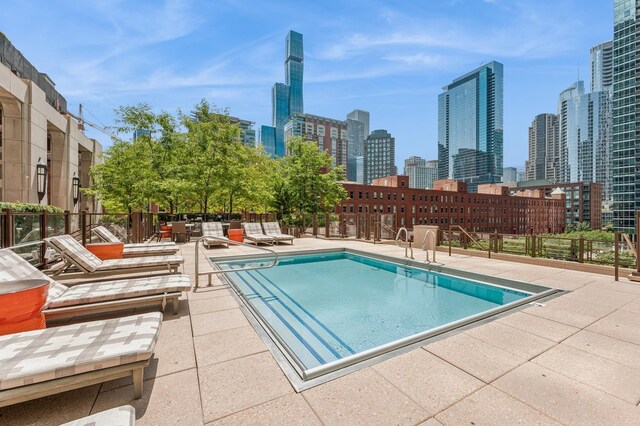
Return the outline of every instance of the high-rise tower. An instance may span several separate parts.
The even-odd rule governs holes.
[[[591,75],[591,96],[598,108],[597,115],[597,127],[593,130],[598,133],[593,136],[597,143],[594,147],[594,155],[596,160],[595,181],[602,184],[602,201],[609,207],[612,202],[612,188],[613,176],[612,172],[613,144],[612,138],[613,122],[612,108],[613,88],[613,41],[607,41],[591,48],[590,53]]]
[[[451,178],[466,181],[471,191],[481,183],[493,183],[501,181],[503,166],[503,64],[493,61],[458,78],[444,88],[444,92],[438,96],[438,175],[440,179]]]
[[[556,169],[559,162],[558,133],[558,120],[555,114],[542,113],[536,116],[529,128],[529,159],[525,162],[526,180],[534,180],[547,179],[553,182],[557,182],[559,178],[559,173]]]
[[[289,31],[286,40],[285,78],[285,82],[289,87],[288,101],[289,111],[289,115],[296,113],[304,113],[303,102],[303,35],[294,31]]]
[[[303,35],[294,31],[289,31],[286,38],[285,59],[285,83],[275,83],[272,88],[272,130],[267,126],[263,126],[262,134],[267,137],[266,141],[268,145],[263,142],[265,149],[269,154],[277,156],[284,156],[285,152],[285,148],[284,127],[291,115],[295,113],[303,113],[303,64],[304,60],[303,45]]]
[[[636,25],[640,1],[622,0],[614,0],[613,80],[613,97],[612,162],[613,222],[616,229],[625,232],[635,232],[635,211],[640,209],[640,176],[638,168],[640,164],[637,133],[640,128],[639,116],[636,107],[640,102],[640,92],[635,88],[638,82],[640,67],[637,42],[640,30]]]

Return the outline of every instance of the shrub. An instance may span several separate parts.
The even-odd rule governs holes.
[[[0,202],[0,210],[5,209],[12,209],[16,213],[36,213],[45,211],[49,213],[63,213],[63,209],[53,206],[30,203],[14,202],[16,203]]]

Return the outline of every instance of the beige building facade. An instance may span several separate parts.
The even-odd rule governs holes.
[[[18,77],[19,73],[0,63],[0,201],[49,204],[72,212],[83,210],[96,211],[93,199],[84,195],[74,204],[73,189],[73,179],[76,175],[82,188],[90,185],[90,167],[100,160],[102,149],[100,143],[85,136],[78,128],[78,123],[68,116],[63,109],[47,100],[45,93],[34,81]],[[38,163],[46,165],[47,181],[46,189],[41,201],[38,196],[36,171]],[[45,78],[52,84],[51,80],[44,74],[40,74]]]

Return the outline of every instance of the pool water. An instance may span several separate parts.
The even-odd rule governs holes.
[[[332,253],[297,255],[281,257],[278,265],[272,268],[240,272],[228,272],[227,276],[236,288],[268,324],[302,368],[308,370],[420,333],[529,297],[531,293],[479,282],[341,251]],[[219,268],[230,270],[256,266],[261,260],[217,261]]]

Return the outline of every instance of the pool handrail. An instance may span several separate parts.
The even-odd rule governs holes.
[[[408,231],[406,227],[401,227],[398,231],[396,235],[395,242],[398,247],[403,247],[399,244],[399,240],[402,232],[404,232],[405,236],[405,240],[404,241],[406,245],[404,246],[405,250],[405,258],[409,258],[408,253],[408,249],[411,253],[410,259],[414,259],[413,252],[413,248],[411,247],[411,243],[409,240],[409,235]]]
[[[231,273],[262,269],[267,269],[276,266],[278,263],[278,254],[274,251],[270,249],[256,245],[250,244],[229,239],[224,240],[225,243],[253,248],[269,252],[273,255],[274,259],[270,265],[264,266],[252,267],[229,270],[222,270],[224,269],[210,271],[201,273],[199,271],[199,243],[205,239],[218,239],[213,236],[204,236],[197,239],[195,246],[195,282],[194,291],[199,288],[199,275],[208,275],[208,286],[211,286],[211,276],[214,274],[218,274],[227,272]]]

